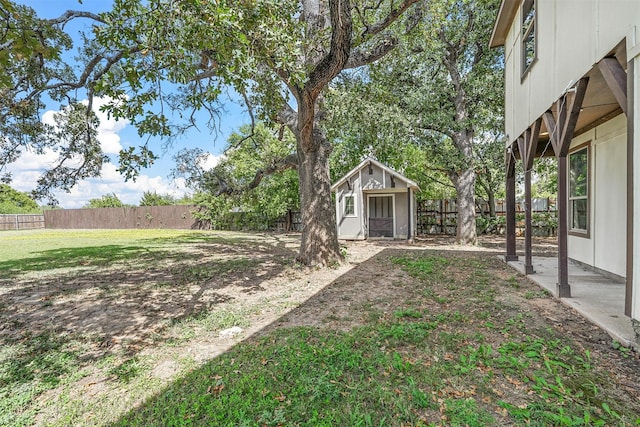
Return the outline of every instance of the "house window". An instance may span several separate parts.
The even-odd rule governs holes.
[[[344,216],[347,217],[352,217],[356,216],[355,197],[354,195],[348,195],[350,196],[345,196],[344,201]]]
[[[588,145],[574,151],[569,154],[569,207],[570,231],[583,235],[588,233],[589,226],[589,147]]]
[[[522,50],[522,75],[524,76],[530,68],[536,58],[536,15],[535,0],[524,0],[522,6],[522,32],[521,36]]]

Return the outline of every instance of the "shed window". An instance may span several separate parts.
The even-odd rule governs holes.
[[[570,231],[582,234],[588,233],[589,221],[589,159],[589,147],[585,146],[569,154],[569,203]]]
[[[522,7],[521,45],[522,59],[522,75],[524,76],[530,68],[536,58],[536,13],[535,0],[524,0]]]
[[[344,216],[356,216],[355,200],[355,196],[353,195],[348,195],[350,196],[345,196],[344,201]]]

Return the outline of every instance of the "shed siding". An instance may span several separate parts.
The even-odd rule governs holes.
[[[397,193],[395,199],[396,197],[396,229],[395,233],[398,238],[408,238],[407,234],[408,228],[407,196],[406,192],[402,193]]]
[[[376,165],[371,165],[372,173],[369,173],[369,167],[366,165],[362,171],[363,190],[367,190],[381,189],[385,188],[385,183],[383,174],[383,170]]]
[[[365,237],[364,231],[362,227],[362,217],[363,213],[361,209],[361,200],[362,195],[360,189],[360,184],[357,173],[352,180],[351,189],[350,191],[346,183],[339,187],[337,192],[338,234],[340,238],[351,239],[364,239]],[[355,197],[355,201],[356,215],[352,217],[348,217],[344,215],[345,209],[345,196],[351,196]]]

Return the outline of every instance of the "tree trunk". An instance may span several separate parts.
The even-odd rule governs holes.
[[[477,241],[476,220],[475,215],[476,211],[475,206],[475,182],[476,176],[474,168],[471,167],[460,172],[453,181],[457,192],[457,208],[458,216],[456,242],[462,245],[475,245]]]
[[[490,218],[496,218],[496,214],[495,191],[494,192],[492,188],[487,191],[488,196],[489,214]]]
[[[329,156],[331,152],[331,144],[317,127],[311,134],[312,142],[304,141],[299,136],[297,141],[299,158],[299,183],[302,230],[301,244],[298,261],[306,265],[321,265],[325,266],[341,262],[343,258],[340,252],[337,234],[335,208],[331,196],[331,186],[329,172]]]

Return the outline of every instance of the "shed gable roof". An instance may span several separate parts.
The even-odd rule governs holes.
[[[420,190],[416,182],[411,180],[375,159],[375,158],[368,156],[361,163],[346,174],[340,179],[335,183],[331,186],[331,191],[335,191],[350,178],[358,172],[363,169],[371,163],[371,164],[375,165],[383,170],[387,173],[402,181],[406,183],[407,187],[418,191]]]

